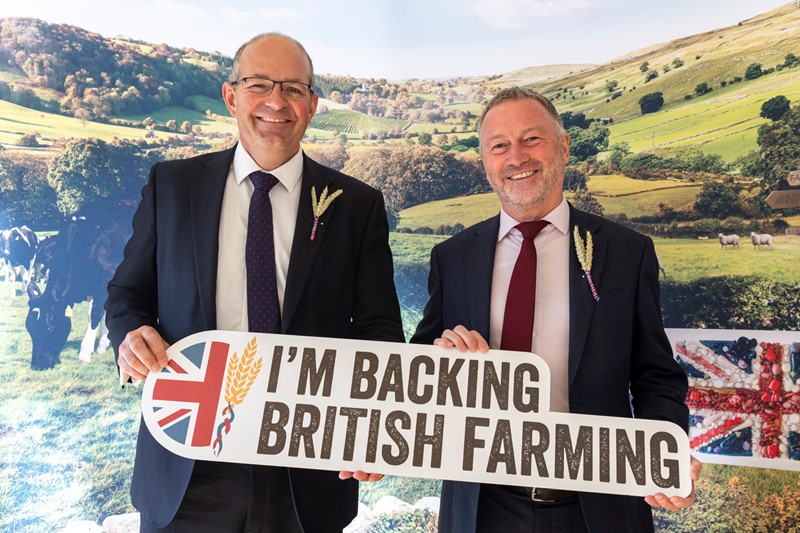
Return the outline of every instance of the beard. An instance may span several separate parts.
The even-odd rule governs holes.
[[[504,207],[509,206],[513,211],[522,212],[546,210],[541,215],[545,214],[557,206],[561,199],[563,186],[563,178],[566,166],[560,154],[555,154],[549,160],[542,162],[534,162],[518,167],[505,167],[500,175],[489,176],[489,182]],[[506,176],[516,175],[528,171],[534,171],[533,175],[518,181],[507,180]]]

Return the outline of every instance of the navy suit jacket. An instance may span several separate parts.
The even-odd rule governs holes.
[[[152,168],[133,222],[133,234],[126,247],[124,258],[109,285],[109,297],[106,305],[109,334],[116,351],[127,333],[147,324],[156,328],[169,344],[196,332],[216,329],[216,292],[219,222],[225,183],[233,160],[234,149],[182,160],[159,163]],[[384,203],[381,193],[357,180],[323,166],[304,156],[302,188],[282,310],[282,332],[287,334],[402,342],[404,338],[395,288]],[[133,505],[153,524],[162,527],[172,521],[182,500],[194,466],[194,461],[176,456],[159,445],[141,423],[131,491]],[[298,517],[306,532],[341,531],[357,513],[357,481],[339,481],[337,472],[290,469],[290,483]],[[313,219],[310,187],[314,186],[318,195],[326,187],[345,191],[323,214],[314,241],[310,241]]]
[[[688,422],[688,410],[684,403],[687,387],[687,376],[674,360],[662,323],[655,250],[651,239],[613,222],[570,207],[569,312],[569,412],[596,415],[645,418],[671,421],[686,429]],[[430,299],[411,342],[431,343],[446,329],[461,324],[489,339],[491,284],[500,215],[467,229],[432,250],[429,284]],[[647,531],[653,529],[651,510],[642,498],[590,493],[580,493],[580,500],[589,531]],[[439,527],[441,533],[474,533],[480,484],[445,481],[443,485]],[[594,240],[592,276],[601,298],[595,302],[574,251],[573,228],[576,224],[582,233],[590,231]]]

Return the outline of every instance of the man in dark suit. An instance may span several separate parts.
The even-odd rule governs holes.
[[[357,180],[315,163],[304,155],[299,144],[317,107],[311,59],[299,42],[279,34],[263,34],[244,44],[235,56],[230,82],[223,84],[223,99],[238,124],[240,143],[233,149],[153,166],[133,223],[134,231],[108,291],[107,322],[121,373],[140,380],[165,366],[167,345],[198,331],[220,329],[402,342],[403,335],[393,276],[384,201],[380,193]],[[142,514],[142,531],[199,532],[203,531],[340,532],[357,513],[357,481],[377,480],[381,476],[362,472],[328,472],[195,461],[179,457],[162,448],[141,424],[131,490],[133,504]],[[252,328],[255,314],[262,320],[265,306],[278,314],[263,320],[274,330]],[[328,195],[342,191],[324,210],[316,201],[327,187]],[[263,292],[272,303],[256,308],[251,294]],[[248,284],[268,272],[268,282],[258,286]],[[249,239],[268,237],[258,248]],[[271,249],[252,263],[250,256]]]
[[[429,283],[430,298],[412,341],[468,351],[508,349],[538,353],[551,368],[551,411],[666,420],[687,428],[689,411],[683,403],[687,388],[686,376],[674,360],[661,320],[656,257],[651,239],[619,225],[571,207],[562,194],[565,167],[569,156],[569,138],[554,107],[544,96],[527,89],[504,89],[488,103],[480,122],[481,154],[487,177],[501,204],[501,213],[456,235],[432,249]],[[441,533],[463,533],[504,531],[633,532],[653,530],[650,505],[675,509],[690,506],[695,496],[668,498],[661,493],[643,499],[613,495],[447,481],[443,483],[439,525]],[[573,232],[577,228],[582,242],[591,234],[593,257],[580,265]],[[693,462],[692,479],[699,475],[700,462]]]

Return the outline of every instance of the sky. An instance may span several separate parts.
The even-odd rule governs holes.
[[[734,24],[785,4],[788,0],[305,0],[299,2],[252,0],[45,0],[5,1],[0,5],[0,18],[15,16],[40,18],[48,22],[72,24],[108,37],[122,36],[204,51],[216,51],[232,56],[239,45],[260,32],[281,31],[302,42],[315,62],[315,72],[390,79],[427,78],[501,74],[532,66],[572,63],[603,63],[639,48]]]

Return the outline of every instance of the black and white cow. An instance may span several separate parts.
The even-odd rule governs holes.
[[[131,234],[132,205],[125,205],[113,210],[112,218],[86,218],[74,219],[65,223],[48,247],[49,258],[44,264],[49,270],[49,281],[43,291],[33,282],[29,287],[29,312],[25,324],[32,341],[31,367],[35,370],[50,369],[60,362],[60,354],[67,341],[72,325],[67,308],[84,301],[89,301],[89,324],[79,352],[79,361],[90,362],[99,327],[101,336],[98,354],[109,347],[103,322],[104,306],[107,295],[107,285],[122,258],[124,246]]]
[[[4,263],[2,269],[5,273],[6,280],[10,287],[10,294],[12,298],[16,297],[16,279],[20,278],[22,285],[22,294],[26,292],[31,279],[32,272],[39,241],[36,234],[25,225],[0,232],[0,244],[2,244],[2,257]]]

